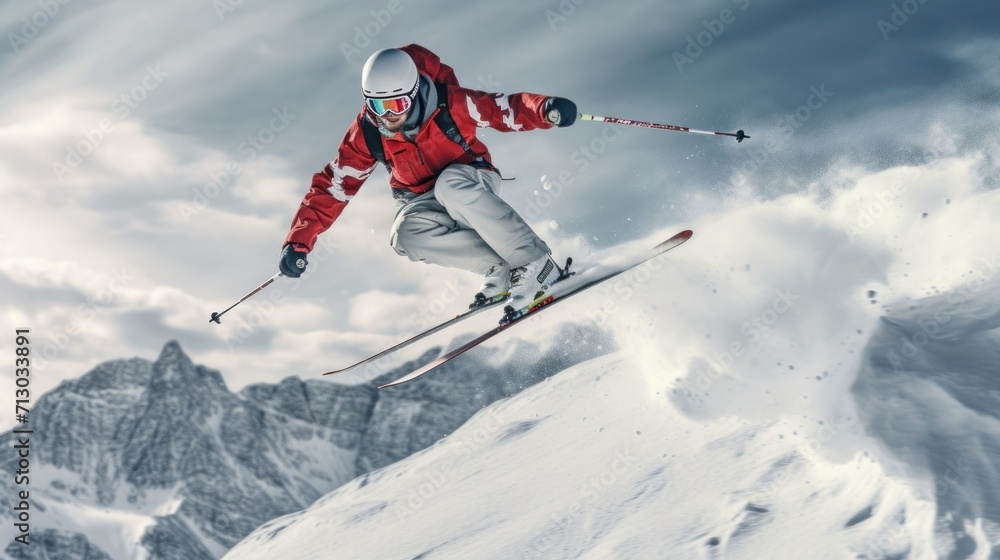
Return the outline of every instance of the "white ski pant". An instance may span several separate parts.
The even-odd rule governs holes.
[[[549,249],[512,207],[497,195],[501,179],[495,171],[482,169],[464,164],[452,164],[441,172],[433,190],[402,202],[391,229],[390,244],[398,254],[407,256],[410,260],[426,262],[485,275],[494,265],[505,265],[514,268],[527,264],[549,253]]]

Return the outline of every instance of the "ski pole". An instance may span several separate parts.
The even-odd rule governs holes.
[[[604,117],[580,113],[577,117],[582,120],[588,120],[635,126],[674,131],[701,134],[735,137],[739,143],[751,136],[746,136],[742,129],[734,133],[706,131],[676,125],[662,124],[624,119],[613,117]]]
[[[275,281],[275,279],[283,275],[279,272],[278,272],[268,280],[246,295],[238,301],[220,313],[218,312],[212,312],[209,323],[214,322],[221,325],[220,317],[244,301],[248,299]]]

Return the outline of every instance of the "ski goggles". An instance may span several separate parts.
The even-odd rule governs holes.
[[[413,101],[410,96],[407,94],[400,96],[386,99],[366,98],[366,104],[369,110],[380,117],[390,113],[397,115],[401,115],[407,112],[412,105]]]

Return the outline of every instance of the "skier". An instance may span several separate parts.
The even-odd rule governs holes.
[[[329,229],[380,161],[386,165],[397,210],[390,234],[390,244],[397,253],[413,260],[461,269],[482,275],[484,280],[470,308],[497,301],[510,294],[504,317],[511,318],[526,308],[556,279],[559,269],[552,260],[549,247],[497,193],[501,178],[486,147],[476,136],[476,127],[488,127],[504,132],[571,126],[577,118],[577,106],[568,99],[528,93],[498,94],[459,87],[452,68],[442,63],[437,55],[414,43],[398,49],[384,49],[373,54],[364,65],[361,82],[366,103],[340,143],[336,157],[316,175],[295,216],[281,252],[279,269],[283,275],[297,279],[304,271],[318,235]]]

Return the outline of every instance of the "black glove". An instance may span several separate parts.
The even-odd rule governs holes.
[[[565,98],[557,97],[549,97],[544,101],[543,112],[547,121],[559,127],[566,127],[572,125],[575,121],[577,117],[577,107],[575,103]]]
[[[283,248],[279,262],[279,270],[284,276],[292,278],[299,278],[308,264],[306,252],[297,250],[293,244],[288,244]]]

